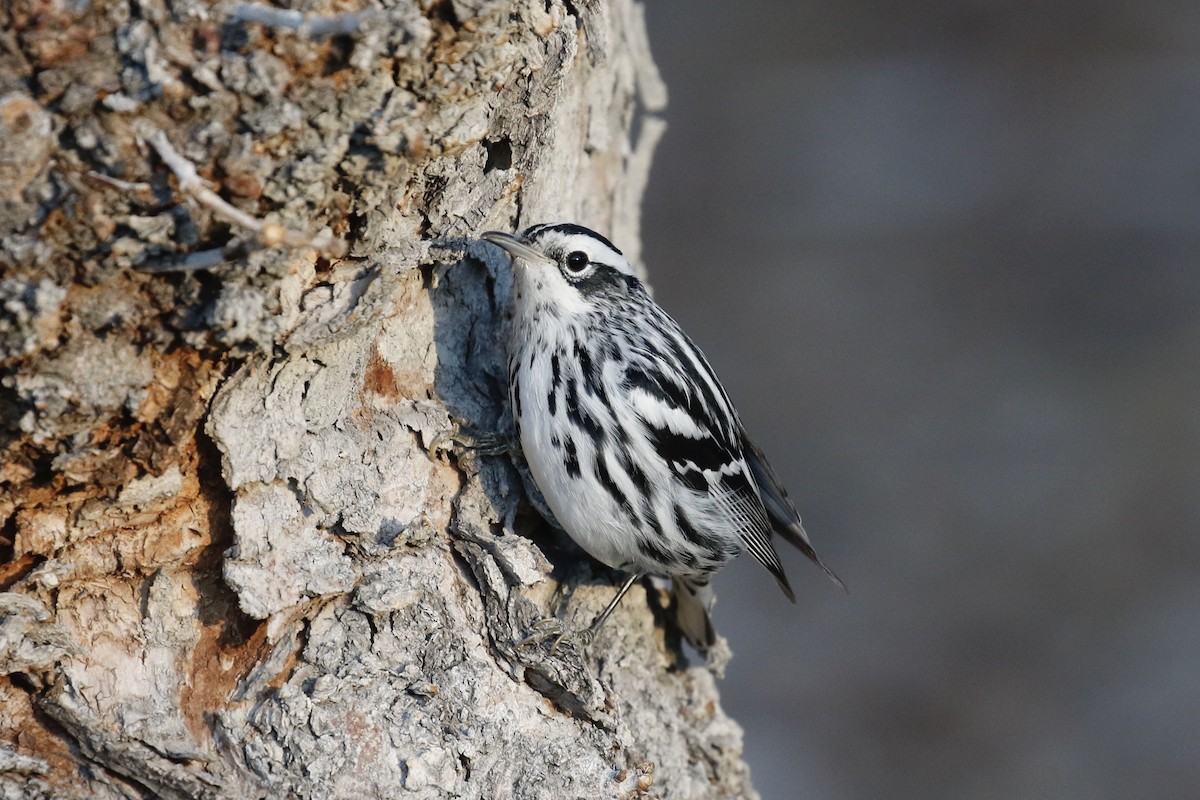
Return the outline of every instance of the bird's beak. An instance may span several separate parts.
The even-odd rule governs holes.
[[[530,246],[518,236],[498,231],[488,231],[480,235],[481,239],[499,247],[515,258],[521,258],[533,265],[552,265],[552,260]]]

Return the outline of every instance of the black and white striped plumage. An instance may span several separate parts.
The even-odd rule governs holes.
[[[511,402],[520,442],[534,479],[558,524],[588,553],[608,566],[634,573],[672,577],[681,629],[692,644],[705,650],[715,639],[707,612],[709,575],[745,549],[768,569],[790,600],[794,596],[770,539],[777,532],[828,572],[813,550],[796,511],[759,449],[748,439],[735,410],[704,356],[673,319],[648,296],[624,255],[603,236],[574,224],[543,224],[528,229],[519,237],[491,231],[482,236],[514,256],[515,292],[509,372]]]

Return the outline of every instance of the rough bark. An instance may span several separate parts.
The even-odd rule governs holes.
[[[640,7],[634,1],[299,3],[299,12],[197,0],[17,0],[0,11],[0,366],[0,520],[0,797],[683,797],[752,795],[737,726],[722,714],[711,674],[684,661],[657,592],[633,591],[592,649],[517,646],[540,619],[565,608],[560,580],[577,587],[568,606],[577,625],[608,599],[615,577],[598,569],[529,511],[513,460],[444,446],[455,421],[481,431],[505,431],[504,331],[510,278],[504,258],[469,238],[480,231],[566,218],[599,227],[636,253],[638,209],[665,97],[647,48]]]

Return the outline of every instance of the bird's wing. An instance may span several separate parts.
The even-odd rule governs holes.
[[[668,464],[680,482],[693,491],[705,495],[723,523],[731,525],[744,547],[776,578],[785,594],[792,600],[794,595],[770,539],[771,524],[755,486],[755,479],[743,455],[740,424],[729,399],[701,353],[677,327],[659,342],[655,350],[628,354],[624,385],[631,393],[631,402],[645,425],[648,439],[657,456]]]
[[[762,503],[745,471],[721,477],[720,483],[713,487],[712,494],[715,502],[733,522],[744,547],[775,577],[781,589],[790,601],[795,602],[795,595],[785,574],[779,558],[770,540],[770,525]]]

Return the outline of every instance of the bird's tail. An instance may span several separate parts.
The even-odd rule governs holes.
[[[824,571],[834,584],[844,591],[846,587],[839,577],[828,567],[816,553],[802,524],[798,512],[762,451],[752,439],[742,430],[742,440],[746,459],[759,491],[773,530],[798,549]],[[784,578],[779,584],[791,598],[791,591]]]
[[[672,581],[672,591],[675,601],[675,610],[676,622],[685,639],[699,652],[706,653],[716,641],[716,635],[709,613],[715,598],[707,578],[697,580],[674,577]]]

